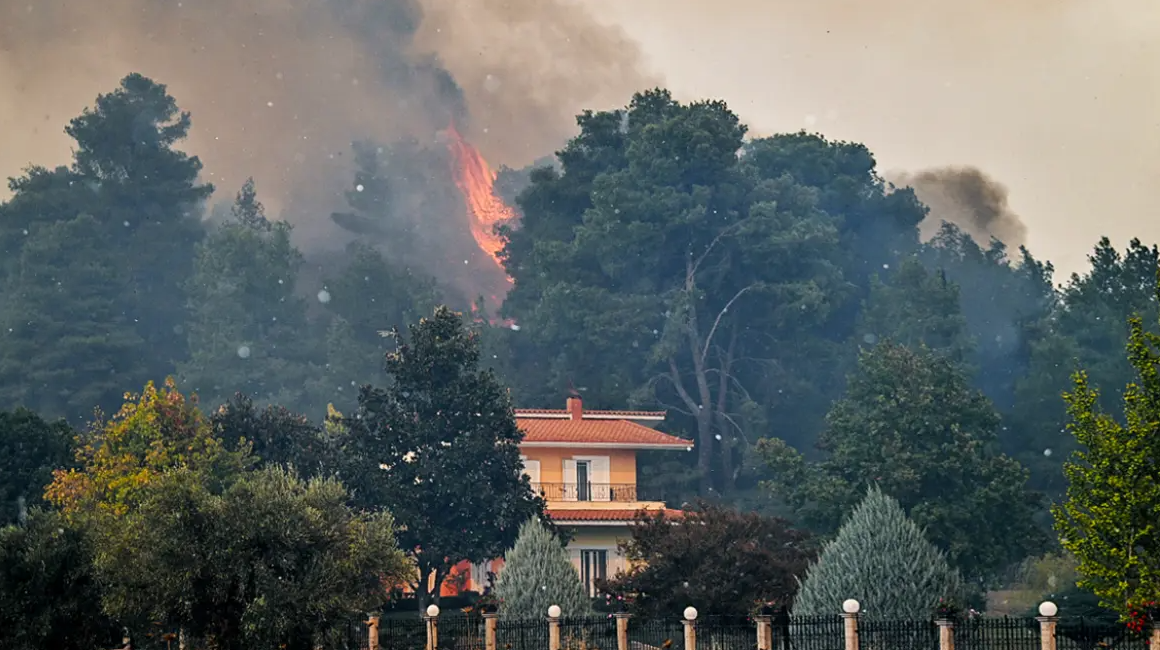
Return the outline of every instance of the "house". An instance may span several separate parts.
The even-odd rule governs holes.
[[[554,523],[570,532],[572,537],[568,549],[579,574],[593,596],[597,580],[608,577],[628,567],[617,545],[630,537],[629,527],[640,510],[667,510],[663,502],[643,500],[637,489],[637,452],[648,450],[687,451],[693,449],[691,441],[656,431],[655,427],[665,420],[665,412],[585,410],[580,396],[568,397],[565,409],[516,409],[517,426],[526,434],[520,448],[524,469],[536,491],[547,501],[547,513]],[[481,590],[487,583],[487,573],[501,571],[503,562],[497,560],[484,567],[476,566],[449,582],[456,583],[452,590]]]

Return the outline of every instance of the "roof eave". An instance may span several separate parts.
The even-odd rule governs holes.
[[[519,446],[534,448],[564,448],[587,449],[623,449],[689,451],[693,448],[693,441],[674,443],[612,443],[590,442],[542,441],[522,441]]]

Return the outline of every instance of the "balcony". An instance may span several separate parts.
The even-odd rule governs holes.
[[[554,501],[633,502],[637,502],[637,489],[635,484],[564,483],[532,483],[533,491],[549,502]]]

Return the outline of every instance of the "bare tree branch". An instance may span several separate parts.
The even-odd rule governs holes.
[[[750,219],[746,218],[729,225],[718,233],[703,252],[692,265],[689,272],[691,274],[695,274],[703,261],[707,258],[709,254],[720,240],[725,236],[738,229]]]
[[[701,361],[703,364],[708,352],[712,339],[722,319],[731,306],[745,293],[756,286],[756,282],[743,288],[732,297],[719,312],[707,336],[700,352]]]

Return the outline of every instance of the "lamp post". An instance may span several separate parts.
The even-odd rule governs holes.
[[[695,624],[698,614],[696,608],[689,606],[683,612],[683,620],[685,643],[685,650],[696,650],[696,637]]]
[[[1057,650],[1056,634],[1058,607],[1053,601],[1044,601],[1039,605],[1038,609],[1039,617],[1036,617],[1040,624],[1041,644],[1041,650]]]
[[[437,650],[438,644],[438,618],[440,613],[440,609],[436,604],[431,604],[426,609],[425,614],[427,634],[427,650]]]
[[[560,650],[560,617],[562,613],[561,608],[557,605],[551,605],[548,609],[549,639],[549,650]]]
[[[859,650],[858,621],[858,617],[860,610],[860,603],[854,599],[847,599],[842,603],[845,644],[845,650]]]

